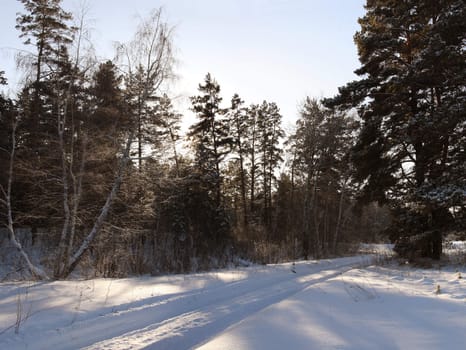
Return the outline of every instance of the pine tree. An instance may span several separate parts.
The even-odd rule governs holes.
[[[44,66],[51,63],[55,63],[60,51],[62,47],[72,42],[72,36],[74,28],[68,26],[67,22],[71,20],[72,16],[61,8],[61,0],[20,0],[28,13],[18,15],[16,28],[21,32],[20,37],[25,39],[24,43],[35,45],[37,49],[37,53],[35,65],[36,69],[35,84],[39,84],[45,72],[43,70]]]
[[[247,109],[247,129],[249,130],[247,143],[246,144],[247,161],[246,163],[249,169],[249,213],[252,217],[256,212],[256,199],[257,193],[256,189],[259,175],[259,139],[260,141],[259,132],[259,121],[260,105],[254,104]]]
[[[427,23],[425,42],[417,60],[413,63],[414,77],[422,89],[419,93],[422,101],[419,105],[420,114],[424,116],[425,120],[424,125],[419,127],[420,131],[426,134],[426,142],[425,146],[428,150],[428,157],[425,180],[416,193],[421,201],[431,206],[432,214],[438,222],[434,226],[443,227],[448,225],[448,221],[442,222],[442,216],[447,218],[452,211],[458,218],[457,223],[466,228],[466,221],[460,219],[466,208],[466,155],[463,148],[466,143],[466,117],[464,111],[466,107],[466,93],[465,89],[466,75],[466,54],[464,45],[466,38],[466,25],[464,19],[466,15],[466,4],[462,1],[445,1],[437,2],[427,2],[421,5],[419,11],[426,19]]]
[[[230,135],[232,136],[233,152],[234,162],[238,164],[239,184],[243,221],[244,226],[247,226],[248,220],[247,185],[246,187],[247,178],[246,159],[248,150],[250,147],[249,141],[248,119],[249,115],[246,108],[242,107],[244,102],[237,93],[231,98],[231,106],[227,116],[230,127]]]
[[[222,183],[221,164],[225,157],[230,152],[232,140],[229,134],[228,125],[223,117],[225,112],[220,106],[222,99],[220,96],[220,86],[208,73],[205,78],[204,85],[200,84],[199,91],[202,95],[191,97],[192,109],[196,114],[199,121],[190,127],[189,136],[192,139],[196,154],[196,161],[201,174],[214,190],[214,196],[216,204],[221,206],[222,190]]]
[[[25,86],[24,95],[29,95],[28,101],[23,100],[23,104],[27,102],[29,106],[23,110],[27,113],[23,117],[23,123],[35,137],[36,142],[51,132],[47,115],[49,111],[47,98],[57,90],[56,84],[56,77],[62,65],[69,62],[67,55],[67,46],[72,42],[75,29],[67,24],[72,18],[71,14],[61,9],[61,0],[51,0],[47,1],[37,0],[20,0],[26,10],[26,14],[18,14],[16,29],[20,31],[20,38],[23,38],[26,45],[33,45],[37,48],[33,65],[35,76],[31,78],[32,84]],[[37,148],[40,144],[31,145]],[[25,90],[32,89],[32,93]]]
[[[29,78],[19,95],[18,102],[20,122],[17,133],[20,147],[17,154],[21,170],[18,175],[18,187],[15,192],[21,197],[20,202],[21,211],[34,220],[28,222],[33,227],[39,223],[43,225],[46,218],[57,218],[56,196],[60,191],[60,184],[56,182],[50,182],[50,177],[62,178],[61,173],[61,165],[62,153],[59,146],[59,131],[67,132],[64,120],[71,111],[68,96],[73,88],[73,67],[69,58],[67,46],[71,43],[75,29],[67,24],[71,19],[71,15],[61,8],[61,1],[21,0],[26,12],[17,16],[17,28],[20,32],[20,38],[24,39],[24,44],[35,46],[36,50],[30,69],[34,71],[33,76]]]
[[[284,132],[281,126],[281,121],[282,117],[278,107],[275,103],[271,103],[264,101],[260,107],[258,115],[258,126],[259,138],[258,149],[260,156],[260,174],[262,179],[263,213],[264,223],[269,226],[271,225],[272,195],[273,183],[276,179],[275,170],[282,160],[283,149],[278,145],[284,136]]]
[[[177,177],[180,170],[180,161],[177,149],[177,144],[180,139],[180,124],[182,115],[176,112],[173,107],[171,100],[166,94],[164,94],[157,99],[156,112],[158,123],[159,124],[155,133],[161,146],[162,154],[167,148],[172,155],[168,158],[174,161]]]
[[[361,30],[354,36],[362,66],[355,72],[363,78],[342,87],[338,96],[327,101],[327,105],[347,109],[356,107],[363,122],[352,157],[356,167],[358,180],[364,184],[364,195],[367,200],[389,201],[393,206],[417,213],[425,224],[412,226],[401,224],[401,235],[404,231],[419,232],[444,228],[451,207],[459,205],[464,207],[464,176],[457,177],[462,170],[457,169],[455,158],[461,157],[460,144],[464,140],[465,102],[465,62],[464,43],[466,30],[464,22],[465,6],[463,1],[449,0],[435,2],[371,0],[366,3],[366,15],[360,19]],[[430,256],[438,258],[440,248],[436,247]]]

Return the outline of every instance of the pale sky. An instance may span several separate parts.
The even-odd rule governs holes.
[[[92,38],[99,57],[105,60],[114,58],[113,41],[124,42],[130,40],[135,30],[139,17],[144,17],[152,9],[163,6],[166,20],[175,27],[174,45],[177,49],[176,57],[178,61],[176,72],[179,78],[169,94],[176,97],[181,114],[189,106],[187,98],[197,93],[197,87],[208,71],[220,83],[224,105],[228,106],[232,95],[237,92],[247,103],[260,103],[264,100],[277,103],[285,120],[285,126],[293,124],[297,117],[297,106],[307,96],[321,98],[335,95],[338,87],[356,78],[353,72],[359,65],[353,35],[359,28],[357,21],[364,13],[363,0],[133,0],[88,0],[93,30]],[[5,70],[13,89],[15,80],[14,61],[15,49],[34,49],[22,45],[15,27],[16,12],[24,12],[22,4],[15,0],[0,0],[0,70]],[[64,0],[61,7],[72,12],[79,8],[80,0]]]

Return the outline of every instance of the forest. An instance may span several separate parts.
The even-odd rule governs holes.
[[[361,66],[355,71],[359,78],[339,88],[338,95],[322,99],[304,97],[295,129],[285,132],[280,107],[273,101],[257,101],[247,106],[239,94],[222,96],[221,84],[207,71],[190,103],[197,120],[183,132],[183,121],[187,111],[180,111],[165,90],[176,74],[173,26],[165,20],[163,9],[156,9],[141,20],[131,41],[119,44],[112,59],[97,59],[81,15],[65,11],[60,0],[20,0],[25,9],[16,17],[18,35],[33,53],[17,55],[18,69],[26,76],[15,96],[0,95],[0,226],[0,249],[36,279],[65,279],[72,274],[113,277],[142,274],[183,273],[207,270],[250,261],[265,263],[337,256],[348,253],[360,242],[394,242],[397,253],[410,259],[425,257],[440,259],[443,239],[449,234],[466,234],[466,209],[466,6],[463,0],[415,1],[368,0],[355,39]],[[8,78],[0,65],[0,84],[8,87]]]

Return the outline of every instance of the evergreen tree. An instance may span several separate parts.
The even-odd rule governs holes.
[[[155,229],[156,248],[158,253],[156,264],[161,271],[186,272],[225,266],[228,261],[227,249],[231,242],[229,224],[224,210],[218,207],[215,199],[210,192],[210,186],[196,169],[196,164],[191,165],[180,162],[177,177],[165,178],[159,181],[154,205],[156,214]]]
[[[37,52],[36,61],[34,64],[36,68],[35,81],[36,89],[38,89],[38,85],[46,72],[43,71],[44,66],[53,66],[56,62],[56,58],[60,56],[60,52],[63,46],[72,43],[72,36],[74,29],[67,24],[72,18],[71,14],[65,11],[61,7],[61,0],[20,0],[27,12],[26,14],[19,14],[17,18],[17,24],[16,28],[20,31],[20,37],[25,39],[24,44],[31,44],[36,46]]]
[[[236,94],[232,97],[230,110],[228,112],[228,120],[230,127],[230,135],[232,136],[233,152],[233,161],[238,165],[239,189],[241,201],[241,207],[243,219],[243,223],[246,227],[248,220],[247,185],[246,187],[247,177],[246,160],[248,149],[250,148],[249,139],[248,119],[249,115],[246,108],[242,107],[244,100],[243,102],[239,96]]]
[[[352,157],[355,163],[357,179],[364,184],[364,197],[369,200],[389,201],[393,206],[418,214],[425,225],[409,226],[408,222],[402,223],[400,231],[420,232],[445,228],[450,209],[456,205],[464,208],[465,192],[464,176],[457,176],[465,170],[458,168],[456,159],[463,157],[460,144],[464,141],[465,99],[464,81],[466,77],[464,44],[465,36],[465,5],[463,1],[449,0],[435,2],[427,1],[404,1],[370,0],[366,4],[366,15],[360,19],[361,30],[354,36],[362,66],[355,72],[363,78],[340,88],[340,94],[334,98],[326,101],[327,105],[347,109],[356,107],[363,122]],[[438,258],[441,247],[436,243],[429,255]]]
[[[256,212],[256,199],[257,193],[256,189],[259,175],[259,139],[260,141],[259,132],[259,123],[260,105],[254,104],[247,109],[247,119],[246,124],[249,131],[248,136],[248,140],[246,145],[247,161],[247,165],[249,168],[249,213],[252,217]]]
[[[103,196],[105,190],[102,185],[103,179],[107,179],[113,173],[119,150],[126,135],[130,118],[125,111],[125,103],[121,87],[121,76],[117,73],[118,68],[110,61],[100,64],[98,69],[94,75],[90,91],[93,101],[92,113],[84,125],[89,138],[88,143],[88,147],[93,155],[88,161],[87,168],[91,171],[98,177],[102,177],[101,181],[95,181],[96,188],[100,188]]]
[[[179,172],[180,162],[177,148],[177,144],[180,139],[180,124],[182,115],[176,112],[173,107],[171,100],[166,94],[164,94],[157,99],[156,112],[158,123],[157,129],[155,133],[157,136],[158,142],[152,144],[160,144],[159,148],[161,151],[160,158],[168,149],[168,153],[172,155],[167,158],[173,160],[177,175]]]
[[[19,126],[17,131],[18,143],[18,163],[21,167],[17,177],[17,188],[14,192],[18,194],[21,210],[29,218],[26,222],[34,227],[38,224],[44,225],[44,219],[53,218],[48,224],[56,223],[58,206],[56,202],[61,191],[61,185],[58,181],[50,182],[50,178],[62,178],[62,150],[59,144],[61,131],[63,137],[70,132],[65,121],[72,114],[69,95],[73,93],[74,69],[68,54],[67,46],[71,43],[75,29],[67,24],[71,19],[71,15],[61,8],[61,1],[55,1],[21,0],[26,13],[17,15],[17,28],[25,44],[35,46],[36,50],[30,69],[34,71],[33,75],[22,89],[18,97],[19,117]]]
[[[191,97],[192,109],[196,114],[199,121],[190,127],[189,136],[193,141],[195,152],[196,162],[200,172],[206,182],[210,183],[211,187],[214,191],[213,195],[218,206],[221,206],[222,190],[222,183],[221,164],[225,157],[230,152],[232,140],[229,134],[228,125],[223,117],[225,112],[220,106],[222,99],[220,96],[220,86],[208,73],[205,78],[204,85],[199,84],[199,91],[202,95]]]
[[[11,152],[11,137],[14,119],[17,113],[15,110],[14,102],[0,94],[0,164],[5,165],[0,168],[0,192],[2,193],[1,197],[3,200],[3,195],[6,191],[9,176],[7,164],[9,164]],[[0,217],[0,223],[6,224],[6,217],[3,205]],[[4,71],[0,71],[0,85],[7,85],[7,81],[3,76]],[[0,203],[3,204],[1,200]]]
[[[263,212],[263,218],[266,225],[271,226],[272,195],[273,183],[276,179],[275,170],[282,160],[282,155],[283,151],[279,144],[284,136],[284,132],[281,126],[281,121],[282,117],[276,104],[264,101],[260,107],[258,115],[258,130],[259,134],[258,151],[260,155],[260,161],[259,165],[261,170],[260,173],[262,180]]]

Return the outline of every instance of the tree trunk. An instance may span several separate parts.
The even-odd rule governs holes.
[[[64,220],[60,237],[58,254],[55,266],[54,276],[58,278],[63,270],[66,263],[65,260],[66,242],[69,231],[71,213],[69,203],[68,168],[66,162],[66,153],[64,141],[64,134],[66,119],[68,97],[65,97],[65,103],[64,113],[61,117],[59,109],[57,112],[57,123],[59,140],[59,144],[61,156],[62,176],[63,194],[63,198]]]
[[[317,184],[318,174],[315,175],[313,190],[311,199],[311,203],[313,212],[314,226],[314,242],[315,258],[319,259],[321,256],[321,244],[319,228],[320,226],[320,221],[318,216],[317,197]]]
[[[343,203],[344,197],[345,185],[344,183],[341,189],[340,197],[338,210],[337,221],[334,234],[332,248],[333,253],[336,254],[337,252],[337,246],[339,235],[340,228],[342,215]]]
[[[246,194],[246,176],[244,166],[243,152],[240,140],[239,142],[239,149],[240,171],[240,176],[241,196],[243,211],[243,223],[246,228],[248,225],[247,205]]]
[[[71,258],[65,269],[60,277],[65,279],[74,270],[82,258],[84,253],[88,250],[90,245],[99,233],[107,217],[116,196],[118,192],[123,179],[124,172],[130,157],[130,151],[134,135],[132,131],[128,138],[124,152],[118,168],[117,174],[106,201],[90,232],[83,241],[78,249]]]
[[[87,143],[85,136],[82,142],[82,149],[83,147],[81,158],[80,167],[77,180],[73,172],[71,174],[73,181],[73,205],[71,218],[69,239],[67,244],[67,248],[65,254],[65,260],[66,264],[69,264],[72,249],[73,249],[78,213],[79,206],[82,193],[82,180],[84,172],[86,156],[86,151]]]

